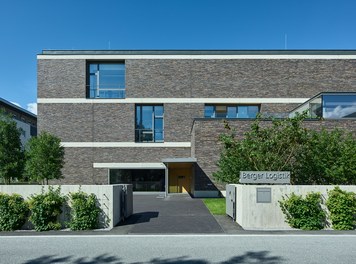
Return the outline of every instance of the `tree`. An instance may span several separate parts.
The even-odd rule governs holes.
[[[356,184],[356,141],[351,134],[340,130],[327,131],[323,129],[321,131],[309,130],[303,127],[303,121],[307,114],[303,114],[295,117],[282,120],[272,120],[272,125],[262,127],[260,118],[258,118],[252,123],[250,131],[244,134],[244,138],[240,140],[235,137],[234,131],[227,126],[229,134],[224,134],[219,138],[223,144],[223,149],[218,163],[219,169],[213,176],[219,181],[227,183],[237,183],[239,180],[239,175],[240,171],[291,171],[291,184]]]
[[[212,175],[218,180],[227,183],[237,183],[239,179],[239,171],[276,171],[291,170],[296,161],[295,156],[302,151],[302,147],[307,138],[307,132],[302,126],[302,121],[306,118],[306,113],[295,117],[281,120],[272,120],[271,126],[262,126],[260,116],[252,123],[250,131],[245,132],[244,139],[240,140],[235,137],[235,133],[227,124],[228,134],[224,134],[219,138],[223,144],[223,148],[220,159],[218,162],[219,170]]]
[[[294,169],[295,173],[299,176],[295,180],[295,184],[332,184],[337,185],[341,184],[350,185],[356,184],[356,142],[350,133],[337,129],[330,131],[323,129],[320,131],[309,131],[308,139],[303,146],[303,151],[296,158],[298,161]]]
[[[55,179],[59,179],[63,178],[61,171],[64,165],[64,149],[60,143],[60,139],[46,132],[42,132],[38,137],[34,137],[29,140],[25,154],[26,154],[25,175],[29,177],[31,181],[40,182],[44,185],[45,181],[48,185],[48,180]]]
[[[10,184],[12,180],[21,178],[22,176],[24,164],[24,154],[22,149],[22,145],[20,137],[22,131],[16,126],[16,122],[12,120],[7,116],[3,113],[0,113],[0,178],[2,178],[6,184]]]

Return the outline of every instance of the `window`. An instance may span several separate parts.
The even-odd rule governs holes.
[[[122,61],[122,63],[89,63],[88,66],[89,77],[88,80],[88,98],[125,98],[125,65]]]
[[[326,94],[322,96],[323,102],[322,106],[323,108],[323,117],[326,118],[334,119],[347,118],[356,118],[356,94],[352,95],[328,95]]]
[[[110,169],[109,172],[110,180],[110,184],[133,184],[133,191],[150,191],[163,192],[165,189],[165,169]]]
[[[356,93],[321,93],[295,109],[288,115],[291,117],[295,116],[297,112],[298,113],[303,113],[304,111],[308,111],[311,118],[339,119],[348,118],[356,118]]]
[[[163,105],[136,105],[136,110],[135,133],[135,142],[164,142],[164,120],[163,122],[164,110]]]
[[[256,106],[240,105],[205,105],[205,115],[204,113],[205,118],[256,118],[257,115],[259,111],[259,106],[255,105]]]

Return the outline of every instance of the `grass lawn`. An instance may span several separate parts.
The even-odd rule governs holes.
[[[203,203],[204,202],[206,206],[213,215],[225,215],[226,213],[226,199],[224,198],[207,198],[203,199]]]

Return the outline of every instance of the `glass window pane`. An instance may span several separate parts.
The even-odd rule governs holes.
[[[246,106],[238,106],[238,118],[248,118],[248,107]]]
[[[151,106],[142,106],[142,128],[148,129],[152,129],[153,127],[153,107]]]
[[[326,118],[336,119],[343,118],[356,118],[356,95],[323,95],[323,117]]]
[[[110,169],[109,173],[110,177],[110,184],[133,184],[133,191],[159,191],[161,192],[165,190],[165,170],[163,169]]]
[[[236,118],[237,116],[237,107],[235,106],[228,106],[227,109],[227,118]]]
[[[136,129],[138,129],[142,128],[141,119],[141,106],[136,106]]]
[[[125,63],[103,63],[99,64],[95,63],[89,64],[89,72],[90,76],[89,81],[89,89],[99,89],[96,94],[90,91],[89,93],[91,98],[95,97],[106,98],[125,98]],[[96,84],[99,83],[99,85]]]
[[[90,64],[89,67],[89,72],[92,74],[96,73],[98,70],[98,64]]]
[[[155,116],[158,117],[162,117],[163,115],[163,106],[155,106],[155,111],[154,109],[155,113]]]
[[[163,131],[159,130],[155,130],[155,141],[158,142],[162,142],[164,140],[163,135]]]
[[[215,116],[218,117],[223,118],[227,117],[227,107],[224,105],[219,105],[215,106]]]
[[[213,118],[215,116],[214,113],[214,106],[205,106],[204,117],[207,118]]]
[[[248,106],[248,110],[247,108],[248,114],[247,112],[248,118],[256,118],[257,114],[258,114],[259,110],[258,106]]]
[[[155,121],[155,130],[163,130],[163,118],[156,118]]]

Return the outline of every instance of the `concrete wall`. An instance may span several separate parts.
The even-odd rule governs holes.
[[[99,218],[99,228],[112,228],[120,222],[125,217],[132,215],[132,185],[119,185],[60,185],[62,195],[67,195],[72,192],[76,192],[80,190],[86,193],[90,194],[92,193],[96,195],[99,207],[102,212]],[[38,185],[0,185],[0,193],[12,194],[14,193],[22,195],[26,201],[29,199],[31,195],[41,193],[41,190],[48,191],[49,185],[42,186]],[[129,198],[125,200],[127,201],[128,210],[125,215],[122,214],[123,210],[121,208],[121,200],[123,196],[123,188],[127,188]],[[62,214],[60,219],[63,223],[69,219],[65,216],[69,213],[69,207],[64,205]],[[56,189],[58,185],[51,185]]]
[[[241,185],[237,184],[236,186],[236,222],[240,224],[244,229],[251,230],[289,230],[293,229],[285,222],[285,217],[281,210],[278,201],[282,200],[282,197],[288,196],[293,192],[298,195],[303,195],[304,197],[307,193],[314,192],[320,192],[324,201],[328,198],[327,192],[335,188],[331,185],[324,186],[314,185]],[[271,188],[271,203],[256,203],[256,188]],[[356,192],[356,186],[339,186],[342,190]]]

